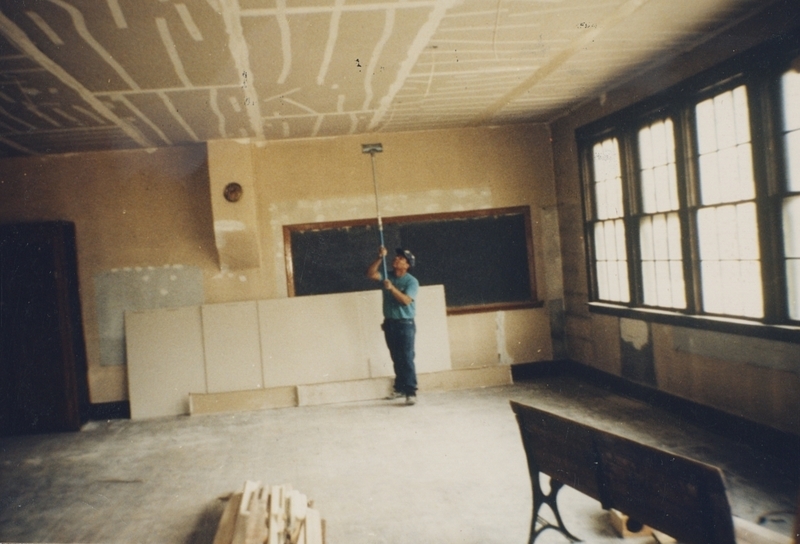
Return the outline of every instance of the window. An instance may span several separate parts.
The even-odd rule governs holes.
[[[592,310],[685,322],[732,326],[759,325],[751,330],[765,331],[764,325],[779,325],[782,331],[800,331],[800,79],[800,46],[792,50],[757,50],[681,84],[678,90],[671,90],[577,131],[583,164],[587,246]],[[775,59],[765,69],[764,58]]]
[[[640,130],[638,136],[640,189],[642,200],[642,214],[639,220],[639,237],[643,294],[644,305],[672,308],[686,308],[680,221],[677,212],[679,208],[673,127],[671,119],[667,118],[652,123]]]
[[[782,200],[782,231],[784,242],[784,257],[788,302],[788,311],[791,319],[800,321],[800,80],[799,63],[795,62],[796,67],[785,72],[782,77],[783,137],[785,159],[786,185],[785,195]]]
[[[593,187],[596,198],[596,216],[598,221],[593,225],[597,275],[598,295],[603,300],[628,302],[629,298],[625,230],[623,215],[622,188],[618,145],[616,139],[609,139],[595,145],[593,151],[594,176]]]
[[[698,103],[696,107],[696,127],[699,168],[700,206],[697,210],[696,222],[699,241],[700,274],[703,310],[707,313],[752,317],[763,317],[763,308],[755,198],[755,190],[746,88],[739,86]]]

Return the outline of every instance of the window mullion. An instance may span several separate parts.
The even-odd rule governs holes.
[[[764,323],[779,323],[786,319],[785,272],[781,258],[782,252],[779,244],[782,239],[780,226],[776,223],[776,219],[781,217],[779,178],[777,174],[782,165],[782,145],[778,125],[773,119],[779,118],[777,103],[777,85],[772,81],[757,84],[753,82],[748,83],[750,94],[750,119],[753,147],[753,165],[756,195],[756,214],[758,225],[758,238],[761,255],[762,287],[764,306]]]
[[[641,211],[639,192],[637,186],[637,166],[638,162],[636,138],[631,133],[631,129],[627,129],[619,136],[620,146],[620,155],[623,195],[624,220],[627,232],[626,241],[630,302],[631,306],[642,306],[644,297],[641,270],[639,264],[641,260],[639,238],[639,215]]]
[[[585,249],[587,268],[587,286],[590,300],[597,300],[599,297],[599,292],[597,279],[594,226],[597,221],[597,215],[594,195],[592,189],[592,182],[594,173],[592,157],[592,147],[589,145],[584,147],[581,156],[581,167],[583,179],[588,181],[583,184],[582,198],[584,218],[584,231]]]
[[[696,126],[694,112],[692,107],[685,105],[675,114],[676,163],[678,182],[678,194],[680,205],[679,217],[683,234],[682,241],[682,249],[684,257],[683,267],[685,280],[686,298],[686,311],[690,314],[699,314],[702,310],[701,299],[699,244],[696,221],[696,211],[699,200],[698,193],[698,171],[696,147]]]

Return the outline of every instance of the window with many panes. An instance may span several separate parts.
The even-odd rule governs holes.
[[[800,328],[800,49],[797,36],[793,50],[753,52],[681,85],[679,91],[671,91],[578,131],[583,164],[587,247],[593,308],[605,311],[656,311],[661,316],[707,318],[718,323],[723,319]],[[771,66],[764,68],[764,58],[770,58]]]

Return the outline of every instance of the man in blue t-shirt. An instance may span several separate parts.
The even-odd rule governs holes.
[[[406,249],[398,248],[387,278],[381,269],[381,263],[387,252],[386,248],[380,246],[378,258],[368,267],[366,274],[368,278],[383,282],[383,308],[384,322],[382,326],[385,338],[393,363],[395,375],[394,391],[387,399],[406,398],[406,404],[413,405],[416,401],[417,383],[414,360],[414,348],[416,327],[414,322],[415,312],[415,300],[419,287],[419,281],[407,271],[416,264],[414,255]]]

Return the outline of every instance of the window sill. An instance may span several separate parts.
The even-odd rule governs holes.
[[[794,343],[800,343],[800,326],[763,324],[746,320],[726,317],[689,315],[663,310],[647,308],[632,308],[601,302],[589,302],[589,312],[641,320],[656,323],[681,327],[701,329],[719,332]]]

